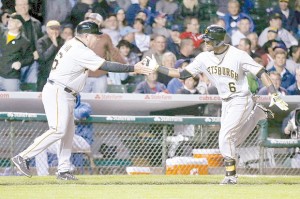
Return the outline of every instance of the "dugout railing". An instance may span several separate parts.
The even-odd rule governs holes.
[[[82,135],[87,132],[81,132],[84,125],[90,130],[86,131],[93,134],[86,136],[91,144],[94,166],[90,165],[90,161],[83,153],[77,153],[72,155],[72,162],[75,167],[74,172],[78,174],[97,174],[102,175],[109,174],[117,175],[139,173],[162,174],[224,174],[224,169],[222,163],[222,159],[218,154],[218,135],[220,127],[220,117],[192,117],[170,116],[123,116],[109,115],[103,116],[97,115],[93,115],[85,121],[77,122],[77,132]],[[15,169],[9,159],[30,145],[36,137],[46,131],[48,128],[46,116],[43,114],[8,112],[1,112],[0,117],[0,175],[18,175]],[[238,149],[238,169],[240,174],[289,174],[293,175],[299,173],[298,169],[294,169],[283,164],[289,151],[285,148],[278,152],[276,146],[268,143],[274,143],[274,140],[268,138],[268,128],[267,121],[261,121],[245,141]],[[54,175],[57,162],[55,155],[49,154],[47,164],[50,166],[49,173]],[[31,159],[30,164],[31,168],[34,174],[36,174],[35,159]],[[299,145],[280,145],[280,147],[294,147]]]

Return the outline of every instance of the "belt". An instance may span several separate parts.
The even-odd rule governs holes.
[[[229,97],[227,98],[223,98],[222,101],[227,102],[233,99],[235,97]]]
[[[56,82],[52,80],[48,79],[47,82],[53,85],[57,85],[63,88],[65,92],[72,94],[74,97],[77,97],[78,93],[72,89],[62,84],[63,83]]]

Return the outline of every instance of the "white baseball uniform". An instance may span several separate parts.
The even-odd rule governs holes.
[[[49,80],[42,90],[42,99],[49,126],[49,130],[44,133],[35,139],[33,144],[19,154],[22,158],[26,159],[34,157],[55,142],[61,139],[60,147],[58,153],[59,158],[58,167],[58,172],[64,172],[69,171],[70,165],[70,159],[73,139],[75,128],[73,113],[75,102],[75,98],[73,94],[81,91],[84,86],[89,70],[95,71],[106,61],[98,56],[77,38],[74,38],[64,44],[57,54],[53,63],[52,69],[49,76]]]
[[[58,141],[49,146],[48,148],[37,155],[36,154],[35,159],[36,165],[37,175],[42,176],[50,175],[49,174],[48,155],[47,153],[57,154],[57,153],[59,150],[60,144],[60,140],[58,140]],[[85,139],[80,136],[75,134],[73,138],[72,148],[72,152],[75,153],[91,153],[91,147],[87,142]]]
[[[236,152],[235,151],[235,147],[243,142],[255,127],[258,121],[266,117],[265,113],[260,109],[256,107],[249,89],[246,72],[250,72],[256,75],[262,68],[262,66],[256,63],[247,53],[230,45],[227,51],[220,55],[215,55],[213,51],[200,53],[185,69],[193,75],[197,75],[202,71],[216,87],[220,96],[223,100],[222,105],[221,128],[219,134],[219,145],[221,154],[226,157],[235,159]]]

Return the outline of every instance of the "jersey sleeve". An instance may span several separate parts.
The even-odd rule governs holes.
[[[91,50],[87,50],[80,56],[80,60],[77,61],[79,61],[81,66],[88,69],[92,71],[96,71],[97,70],[102,66],[105,61],[106,60],[102,58],[97,55]]]
[[[190,73],[193,77],[199,74],[199,73],[204,71],[204,64],[202,60],[201,62],[202,57],[201,59],[202,56],[198,55],[189,65],[184,68],[184,69]]]
[[[264,68],[263,66],[259,64],[251,58],[252,57],[245,52],[243,52],[240,58],[241,58],[240,61],[241,66],[243,69],[243,70],[251,73],[255,75],[256,76],[258,72]]]

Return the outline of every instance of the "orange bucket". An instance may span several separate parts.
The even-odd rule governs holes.
[[[208,166],[211,167],[219,167],[223,166],[223,157],[220,153],[219,149],[193,149],[192,153],[194,158],[206,158],[208,162]]]
[[[205,158],[201,158],[183,157],[174,157],[176,158],[171,158],[166,160],[166,175],[207,175],[208,173],[208,164],[206,159]]]

